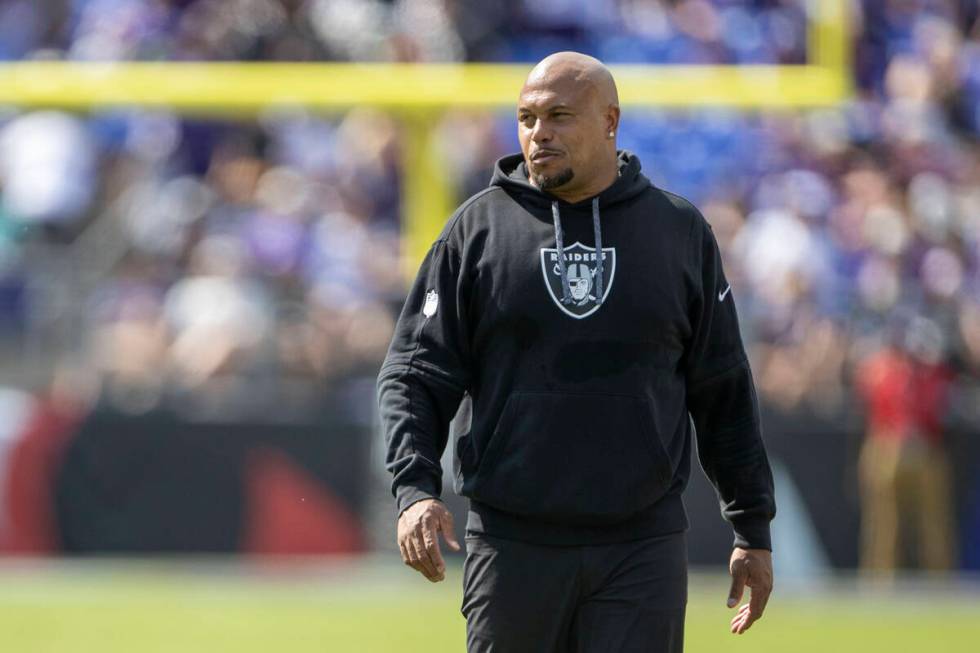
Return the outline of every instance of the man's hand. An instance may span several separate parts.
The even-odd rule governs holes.
[[[436,499],[424,499],[409,506],[399,517],[397,527],[397,538],[403,561],[408,565],[420,572],[433,583],[444,579],[445,565],[436,535],[441,532],[449,547],[456,552],[461,548],[455,537],[452,515],[442,502]]]
[[[749,549],[735,548],[730,559],[730,570],[732,582],[727,604],[729,608],[735,607],[742,598],[745,586],[751,587],[751,597],[749,603],[743,604],[731,622],[731,633],[742,634],[757,620],[762,617],[773,586],[772,562],[770,551],[763,549]]]

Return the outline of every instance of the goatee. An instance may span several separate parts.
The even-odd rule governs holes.
[[[571,168],[567,168],[553,175],[545,175],[532,173],[531,177],[535,185],[541,190],[545,191],[560,187],[566,184],[572,180],[574,176],[574,172]]]

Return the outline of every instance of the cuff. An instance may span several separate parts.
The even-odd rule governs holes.
[[[438,499],[440,495],[439,491],[434,485],[421,481],[399,486],[395,489],[395,493],[397,513],[399,515],[411,505],[421,500],[433,498]]]
[[[735,537],[733,546],[739,548],[750,549],[748,548],[772,550],[771,543],[770,524],[768,519],[754,519],[752,520],[740,520],[733,523]]]

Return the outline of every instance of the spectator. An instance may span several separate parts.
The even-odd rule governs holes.
[[[893,343],[871,355],[860,365],[857,378],[859,391],[867,406],[867,433],[860,460],[862,503],[861,567],[867,571],[882,574],[892,574],[900,564],[904,541],[901,534],[912,530],[916,536],[919,566],[932,571],[947,570],[953,566],[955,546],[950,472],[943,439],[943,416],[947,407],[951,376],[949,368],[942,362],[943,334],[936,324],[923,317],[911,319],[901,343]]]

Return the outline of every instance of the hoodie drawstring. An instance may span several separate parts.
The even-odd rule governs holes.
[[[555,235],[556,247],[558,251],[558,262],[562,291],[561,304],[568,304],[572,302],[567,266],[564,256],[563,235],[559,209],[557,201],[551,203]],[[597,196],[592,203],[592,211],[595,247],[596,252],[595,287],[596,292],[595,299],[597,306],[603,302],[603,258],[599,206]]]
[[[599,305],[603,302],[603,255],[601,235],[599,207],[598,196],[592,201],[592,211],[594,235],[594,241],[596,252],[596,304]]]
[[[551,204],[555,234],[556,247],[558,252],[558,259],[562,292],[561,304],[567,304],[571,302],[571,297],[568,277],[567,268],[564,258],[563,239],[559,209],[557,201]]]

